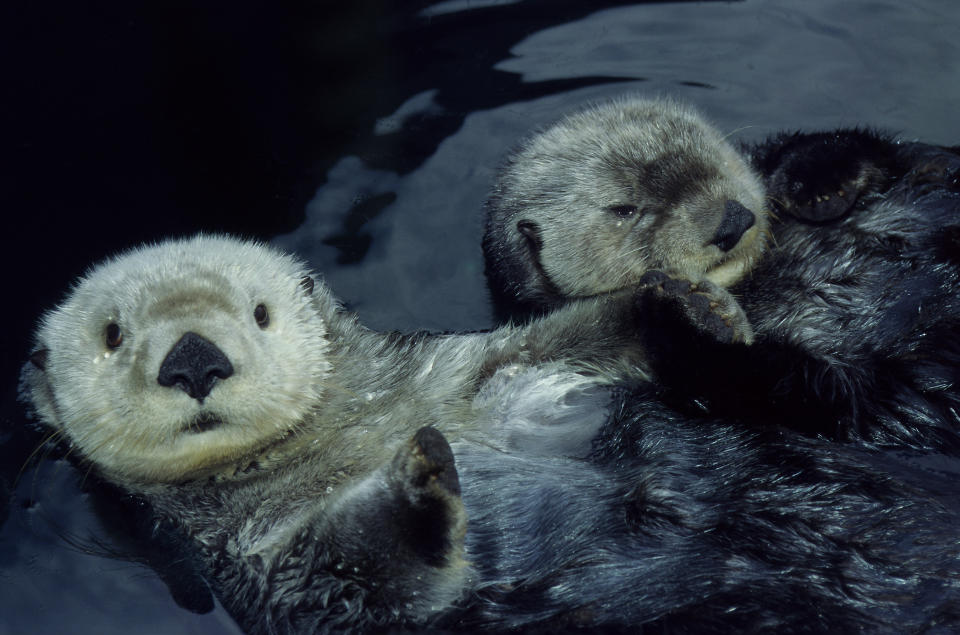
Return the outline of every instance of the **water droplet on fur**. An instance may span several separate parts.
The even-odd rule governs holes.
[[[368,392],[365,394],[365,398],[368,402],[373,400],[374,399],[374,395],[372,392]]]
[[[332,486],[327,486],[326,491],[327,494],[329,494],[333,492],[334,491]]]

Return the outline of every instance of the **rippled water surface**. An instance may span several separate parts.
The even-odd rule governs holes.
[[[343,300],[372,328],[463,330],[489,327],[492,319],[483,284],[480,244],[482,204],[498,163],[527,132],[586,102],[627,93],[670,95],[691,101],[734,138],[754,140],[783,129],[871,125],[947,146],[960,143],[954,110],[960,99],[960,3],[948,0],[918,2],[793,0],[638,4],[599,2],[471,2],[463,0],[389,11],[375,1],[302,16],[265,7],[207,7],[179,17],[158,9],[60,19],[58,13],[23,10],[5,28],[18,30],[23,63],[16,76],[18,180],[13,203],[20,212],[6,254],[8,272],[33,262],[31,276],[13,275],[8,297],[24,298],[8,328],[0,493],[12,492],[11,503],[0,510],[0,632],[233,633],[232,621],[219,609],[201,616],[178,607],[156,575],[142,567],[101,556],[113,540],[91,512],[75,471],[64,462],[44,461],[19,473],[37,438],[22,431],[26,418],[12,399],[17,367],[27,352],[30,324],[86,264],[126,245],[175,233],[228,230],[258,236],[309,259]],[[958,471],[950,461],[936,469]]]

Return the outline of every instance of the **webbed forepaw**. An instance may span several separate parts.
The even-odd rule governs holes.
[[[676,337],[684,337],[684,330],[689,335],[706,335],[717,341],[725,343],[752,343],[753,332],[748,319],[742,308],[729,292],[704,278],[694,281],[672,276],[660,271],[650,271],[642,276],[640,282],[640,298],[644,320],[650,320],[651,324],[659,322],[659,330],[676,332]]]
[[[799,219],[815,223],[823,223],[842,218],[853,208],[859,196],[860,189],[856,183],[849,182],[844,185],[839,185],[831,191],[816,192],[811,190],[805,197],[801,197],[796,200],[785,199],[784,209],[791,215]]]
[[[896,146],[886,136],[867,130],[850,129],[827,132],[782,135],[771,141],[757,159],[758,167],[767,175],[768,195],[778,209],[800,220],[813,223],[824,223],[841,219],[853,210],[859,201],[866,196],[884,191],[889,185],[891,176],[898,171]]]
[[[389,471],[389,477],[395,486],[403,490],[411,502],[416,503],[426,498],[444,498],[448,496],[460,496],[460,485],[452,451],[447,441],[439,431],[431,427],[423,427],[398,451],[394,458]]]

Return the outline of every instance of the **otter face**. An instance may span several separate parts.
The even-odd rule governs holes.
[[[328,371],[326,329],[315,302],[331,301],[323,288],[317,293],[300,262],[262,246],[222,237],[201,236],[131,251],[93,269],[77,284],[65,302],[44,317],[37,334],[37,352],[25,371],[26,389],[41,419],[61,433],[81,454],[106,472],[128,482],[177,482],[202,475],[247,457],[293,433],[319,401],[322,383]]]
[[[696,279],[704,276],[720,286],[730,285],[743,275],[763,252],[768,225],[765,193],[760,179],[739,153],[693,111],[674,102],[630,99],[611,102],[573,114],[533,137],[511,158],[501,174],[490,201],[486,242],[489,272],[501,266],[489,259],[535,259],[535,267],[504,264],[513,276],[521,268],[544,279],[525,281],[527,285],[545,284],[561,296],[591,295],[636,283],[644,273],[654,268]]]

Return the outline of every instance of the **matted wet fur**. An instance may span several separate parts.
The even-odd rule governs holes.
[[[655,371],[677,403],[768,425],[771,417],[798,430],[838,438],[960,453],[960,304],[960,227],[959,156],[948,148],[901,142],[869,130],[784,134],[742,149],[735,163],[726,158],[735,150],[691,108],[668,100],[625,98],[584,109],[533,135],[509,157],[490,197],[484,247],[490,291],[501,317],[522,320],[563,305],[567,300],[637,284],[651,268],[697,281],[712,274],[714,261],[692,258],[670,238],[686,229],[704,256],[750,252],[738,276],[720,281],[744,308],[756,334],[750,348],[701,337],[682,320],[657,355],[666,364]],[[764,182],[775,218],[769,222],[769,239],[750,237],[741,207],[759,219],[766,216],[756,183]],[[675,322],[669,312],[660,319],[664,328]],[[620,216],[629,210],[630,224]]]
[[[525,632],[675,632],[684,633],[771,632],[949,632],[960,626],[960,541],[957,537],[957,473],[924,473],[917,481],[935,486],[931,492],[894,476],[910,455],[881,454],[773,428],[748,428],[733,420],[691,416],[666,406],[656,384],[641,384],[623,395],[612,418],[600,431],[588,460],[515,453],[501,458],[459,450],[457,457],[470,524],[466,546],[483,582],[472,603],[440,624],[451,627],[520,628]]]

